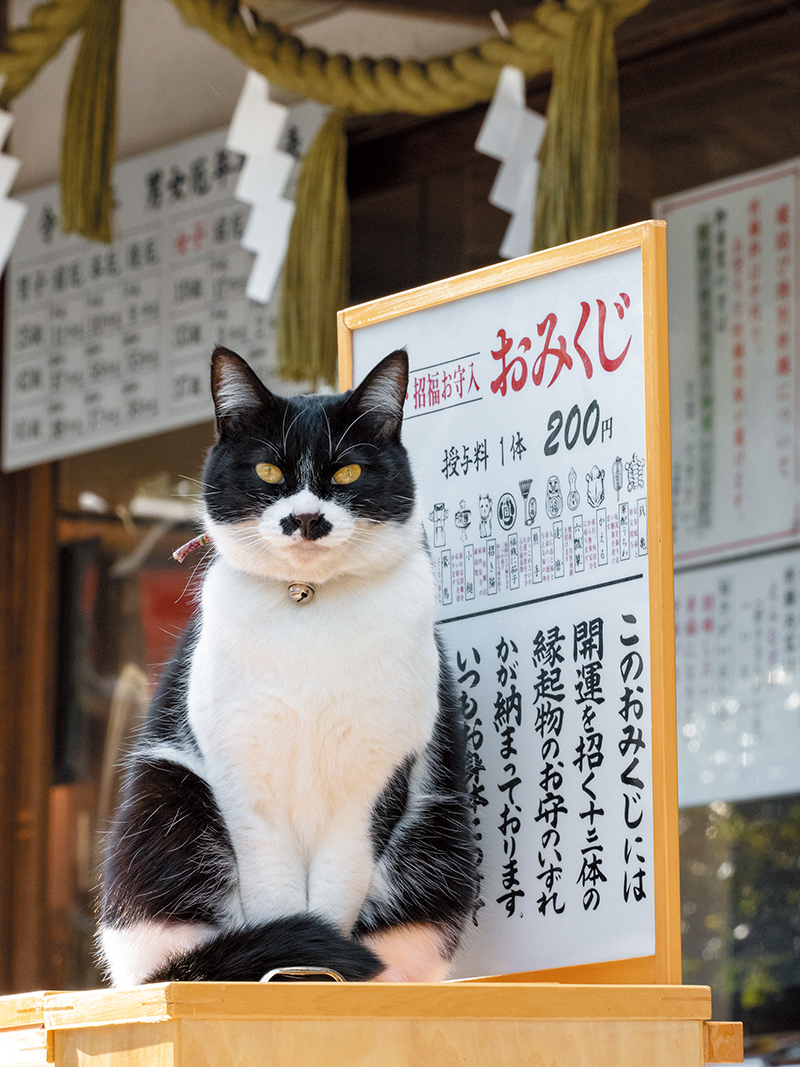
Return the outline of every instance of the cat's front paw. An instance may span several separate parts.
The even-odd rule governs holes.
[[[446,957],[446,939],[441,930],[430,924],[409,924],[365,936],[361,939],[379,958],[385,965],[385,969],[371,980],[377,982],[441,982],[446,978],[450,962]]]

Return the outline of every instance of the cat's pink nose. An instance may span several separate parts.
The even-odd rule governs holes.
[[[320,512],[315,512],[292,514],[292,519],[299,524],[301,536],[306,539],[315,539],[319,534],[319,521],[322,517]]]

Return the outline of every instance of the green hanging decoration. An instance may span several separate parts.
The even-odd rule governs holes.
[[[540,169],[534,235],[534,251],[547,248],[611,229],[616,225],[619,141],[619,112],[616,63],[613,35],[615,24],[607,5],[598,4],[588,7],[576,16],[570,33],[563,38],[555,52],[553,81],[547,114],[547,127],[540,155]]]
[[[337,360],[337,334],[336,313],[347,303],[349,264],[349,210],[346,185],[347,143],[344,112],[334,111],[319,131],[306,155],[298,183],[296,205],[284,266],[278,328],[278,371],[287,380],[309,380],[315,388],[320,380],[335,383]]]
[[[61,181],[62,230],[66,233],[75,231],[90,239],[107,242],[112,241],[113,196],[112,179],[116,138],[116,111],[117,59],[121,17],[121,0],[94,0],[87,13],[81,46],[74,68],[67,102],[62,150]]]

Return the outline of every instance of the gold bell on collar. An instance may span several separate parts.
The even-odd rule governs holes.
[[[315,595],[315,590],[313,586],[307,583],[301,582],[296,582],[288,585],[288,591],[290,596],[296,603],[301,604],[309,601]]]

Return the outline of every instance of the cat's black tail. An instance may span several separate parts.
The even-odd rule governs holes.
[[[147,978],[146,982],[181,981],[258,981],[273,968],[303,966],[335,970],[348,981],[366,981],[380,973],[384,966],[377,956],[361,943],[344,937],[332,924],[309,914],[298,914],[263,924],[247,926],[222,933],[197,948],[167,959],[163,965]]]

